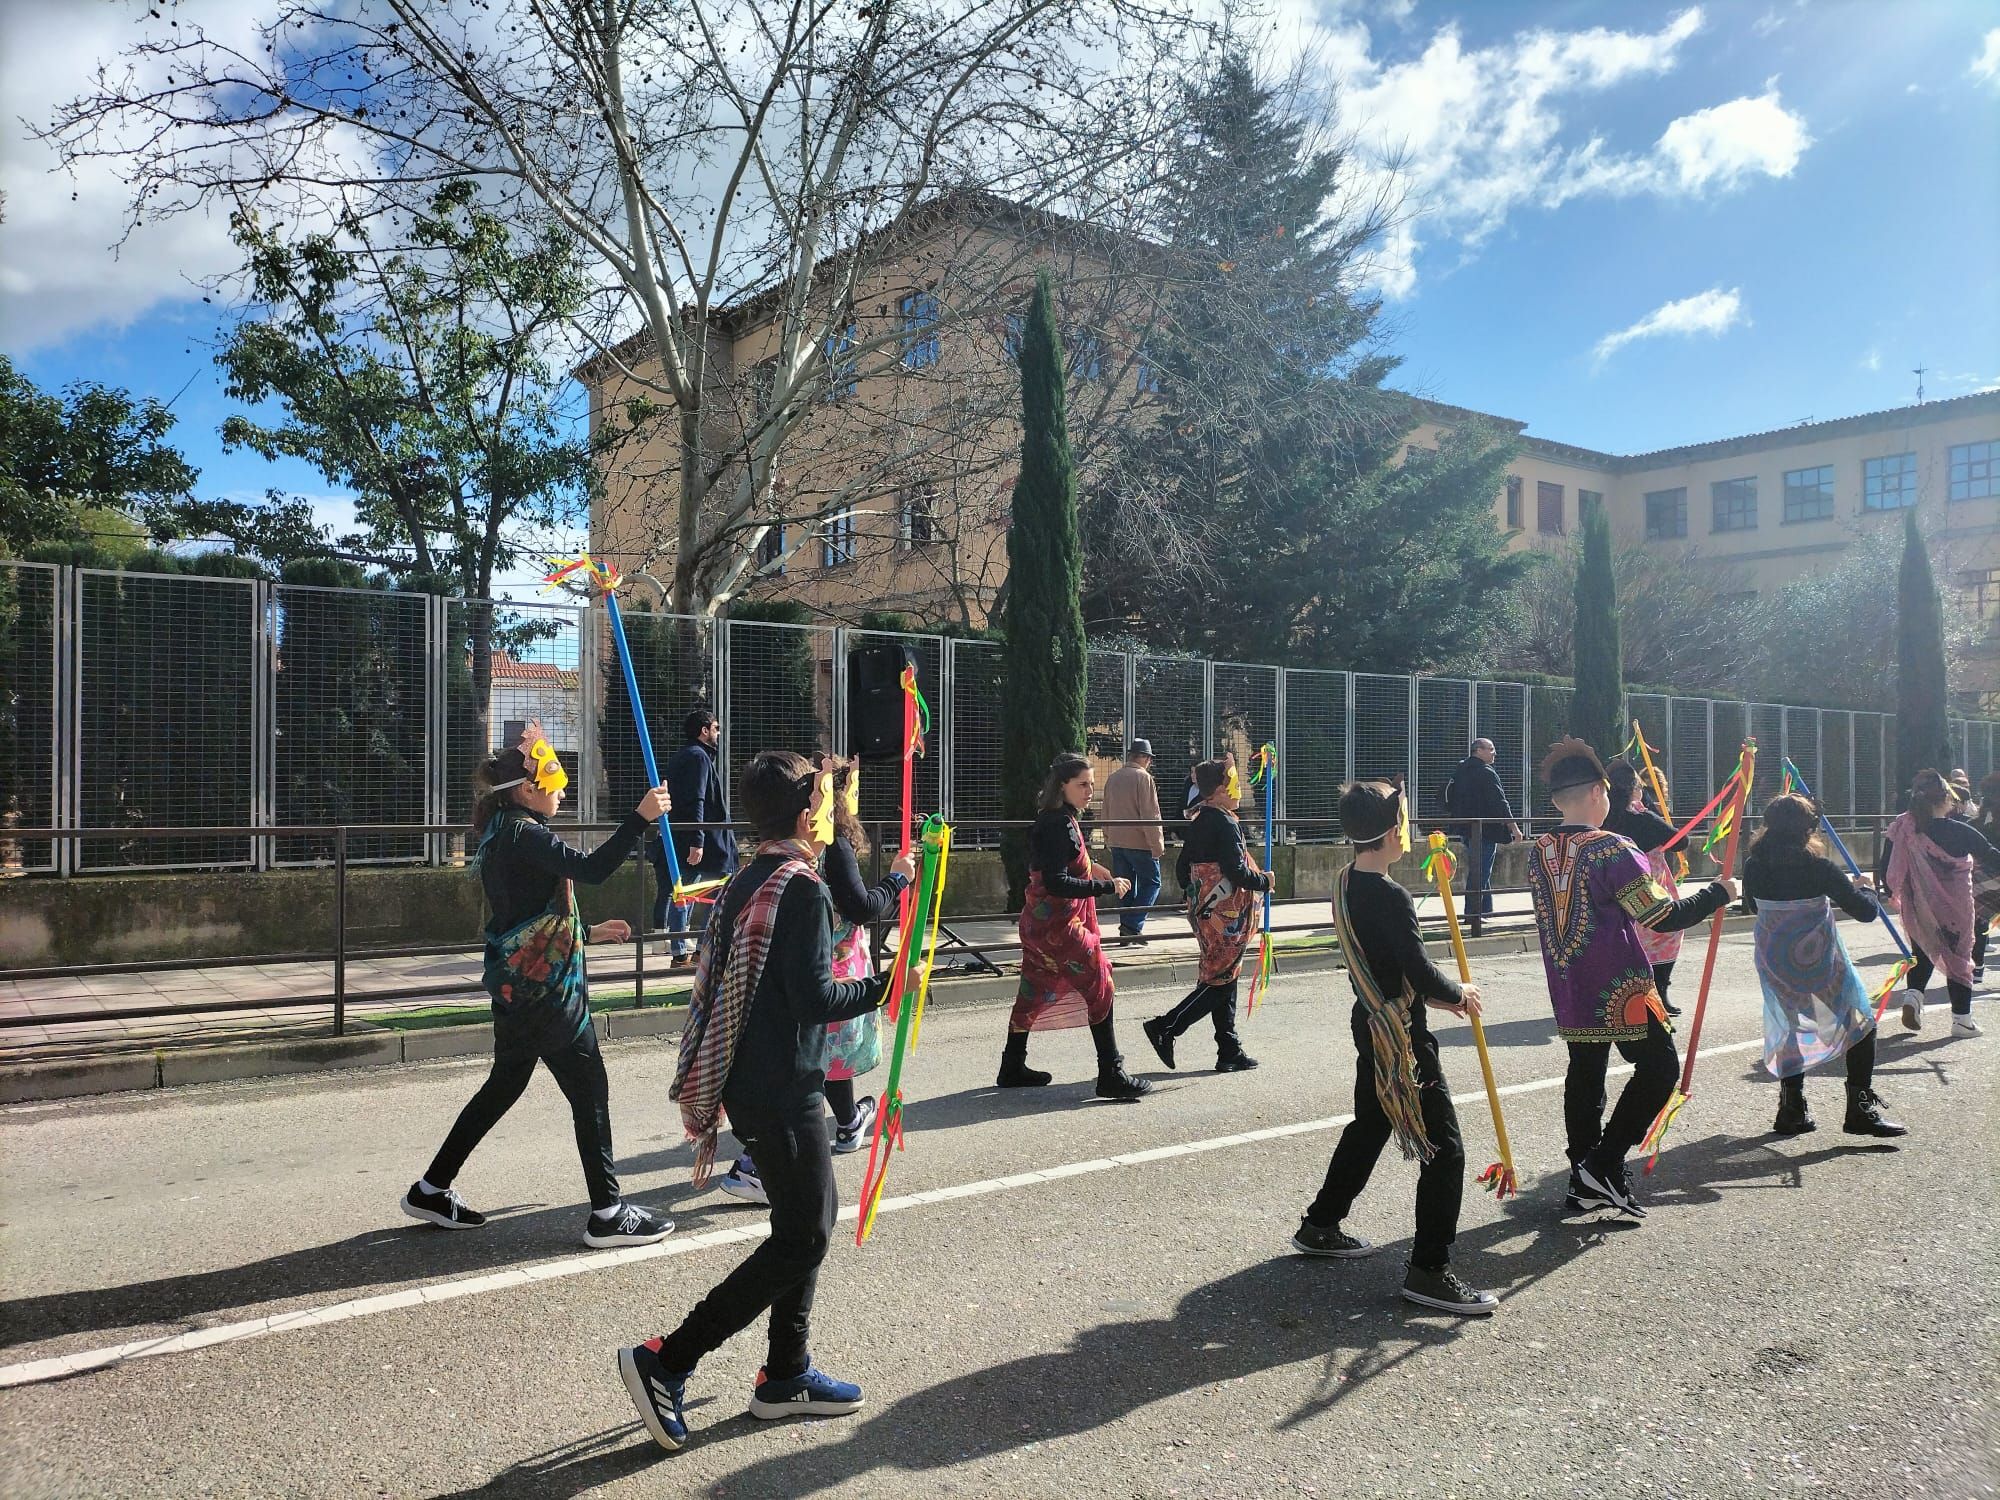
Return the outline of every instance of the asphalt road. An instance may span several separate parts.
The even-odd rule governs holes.
[[[1036,1037],[1030,1058],[1058,1075],[1045,1092],[992,1089],[1005,1008],[936,1009],[909,1072],[909,1138],[873,1241],[857,1250],[845,1223],[820,1281],[815,1359],[867,1388],[868,1407],[850,1419],[763,1425],[743,1413],[762,1338],[739,1335],[694,1377],[691,1448],[661,1455],[639,1430],[612,1363],[618,1346],[664,1330],[743,1253],[762,1212],[688,1185],[688,1155],[664,1098],[672,1044],[624,1043],[608,1052],[627,1191],[680,1221],[659,1252],[589,1253],[575,1240],[586,1207],[564,1104],[545,1076],[475,1156],[458,1185],[496,1219],[481,1232],[449,1235],[402,1219],[395,1203],[481,1075],[467,1063],[232,1085],[1,1111],[0,1487],[8,1496],[361,1495],[1654,1496],[1962,1496],[1999,1494],[2000,1244],[1995,1235],[1996,1015],[1981,1038],[1949,1040],[1941,1007],[1914,1040],[1891,1025],[1878,1085],[1913,1134],[1892,1146],[1842,1135],[1838,1070],[1809,1084],[1820,1132],[1784,1141],[1768,1134],[1777,1091],[1757,1067],[1758,1003],[1745,941],[1725,945],[1693,1100],[1644,1188],[1653,1213],[1642,1227],[1561,1223],[1560,1049],[1533,958],[1481,961],[1501,1083],[1525,1192],[1503,1204],[1469,1186],[1456,1266],[1503,1299],[1493,1319],[1465,1324],[1395,1300],[1409,1238],[1414,1168],[1389,1152],[1349,1224],[1383,1246],[1365,1262],[1306,1261],[1286,1246],[1353,1097],[1344,975],[1287,977],[1243,1032],[1262,1069],[1217,1077],[1199,1033],[1183,1042],[1183,1070],[1134,1107],[1088,1103],[1089,1043],[1082,1031]],[[1495,1155],[1468,1030],[1439,1018],[1474,1172]],[[232,1337],[50,1379],[50,1360],[214,1327]],[[1174,997],[1133,993],[1120,1003],[1128,1056],[1151,1063],[1136,1023]],[[862,1175],[859,1154],[837,1163],[846,1202]]]

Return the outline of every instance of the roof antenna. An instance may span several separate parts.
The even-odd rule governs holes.
[[[1923,404],[1925,399],[1923,378],[1927,372],[1927,368],[1920,366],[1914,368],[1911,373],[1915,375],[1917,380],[1916,393],[1916,404]]]

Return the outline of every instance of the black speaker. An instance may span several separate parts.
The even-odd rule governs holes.
[[[898,759],[903,751],[905,705],[901,684],[901,672],[916,665],[913,650],[899,643],[887,642],[854,648],[848,654],[847,723],[849,752],[864,759]]]

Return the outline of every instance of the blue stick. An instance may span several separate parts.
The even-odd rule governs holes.
[[[660,785],[660,776],[648,729],[627,639],[615,594],[607,590],[603,593],[614,643],[638,736],[649,787]],[[670,829],[661,830],[661,840],[669,867],[672,889],[676,892],[684,885]]]
[[[1823,810],[1820,814],[1821,824],[1840,852],[1848,867],[1851,875],[1858,879],[1861,872],[1851,853]],[[1914,959],[1911,951],[1893,921],[1885,905],[1881,904],[1880,898],[1883,893],[1877,893],[1878,915],[1905,959]],[[1783,762],[1785,770],[1804,795],[1811,799],[1814,795],[1795,765],[1787,757]]]

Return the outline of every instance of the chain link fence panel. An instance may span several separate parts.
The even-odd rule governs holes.
[[[1232,751],[1236,757],[1243,794],[1237,811],[1246,824],[1246,836],[1253,844],[1261,842],[1267,786],[1252,787],[1253,760],[1259,748],[1267,742],[1275,745],[1278,735],[1278,668],[1217,661],[1213,673],[1212,733],[1216,756]]]
[[[1663,746],[1667,761],[1660,768],[1668,783],[1675,811],[1683,821],[1707,802],[1723,773],[1712,772],[1709,753],[1708,699],[1677,697],[1670,702],[1670,736]]]
[[[66,579],[54,565],[0,563],[0,876],[54,871],[58,862],[53,840],[16,840],[7,829],[58,826],[60,756],[65,738],[59,733],[64,611],[60,597]]]
[[[1407,785],[1410,773],[1414,726],[1412,708],[1411,680],[1407,677],[1358,673],[1353,675],[1353,772],[1355,779],[1380,779]]]
[[[1425,677],[1416,679],[1417,719],[1415,742],[1416,779],[1413,794],[1414,815],[1420,823],[1435,823],[1444,820],[1443,789],[1453,770],[1469,752],[1472,735],[1472,687],[1468,681]]]
[[[1852,818],[1854,780],[1851,738],[1853,715],[1847,711],[1825,710],[1820,717],[1820,763],[1818,779],[1808,779],[1824,812],[1837,820]]]
[[[943,704],[943,639],[933,635],[900,634],[849,629],[842,632],[843,646],[849,653],[873,645],[900,644],[914,655],[918,689],[928,704]],[[901,758],[864,761],[860,777],[861,816],[865,822],[882,822],[894,847],[893,831],[901,815]],[[913,766],[913,813],[918,822],[942,807],[943,767],[948,751],[941,733],[937,733]]]
[[[1517,816],[1526,816],[1531,810],[1528,805],[1531,776],[1527,719],[1529,690],[1521,684],[1480,682],[1475,685],[1476,734],[1495,745],[1494,769]]]
[[[959,640],[946,642],[952,663],[948,729],[952,739],[952,814],[964,832],[954,831],[954,844],[987,849],[998,846],[998,832],[975,825],[1001,819],[1002,697],[1005,668],[1005,649],[999,643]]]
[[[1331,820],[1336,819],[1340,787],[1351,778],[1348,756],[1349,720],[1349,679],[1347,673],[1315,670],[1286,670],[1284,717],[1280,741],[1283,802],[1287,818],[1294,823],[1294,837],[1301,842],[1333,842],[1341,835]]]
[[[1140,655],[1133,657],[1134,687],[1133,734],[1151,740],[1155,750],[1155,776],[1160,786],[1163,811],[1180,807],[1192,768],[1204,755],[1208,724],[1207,663],[1199,659]]]
[[[785,750],[809,756],[832,747],[831,698],[831,630],[823,627],[759,621],[726,623],[725,690],[721,712],[725,742],[725,784],[732,788],[749,758],[762,750]]]
[[[1782,710],[1784,755],[1798,770],[1808,785],[1819,790],[1823,777],[1820,737],[1821,731],[1821,717],[1818,709],[1787,707]],[[1777,784],[1782,788],[1782,776]]]
[[[1886,784],[1887,752],[1890,745],[1888,716],[1870,712],[1856,712],[1854,716],[1855,768],[1854,799],[1856,816],[1878,816],[1888,810],[1888,792]]]

